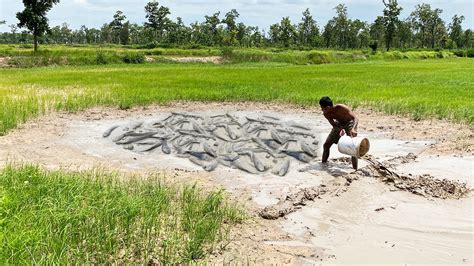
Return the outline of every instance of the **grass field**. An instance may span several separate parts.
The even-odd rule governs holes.
[[[0,264],[81,264],[85,263],[102,264],[141,264],[149,262],[164,264],[179,264],[202,258],[210,251],[218,249],[217,245],[226,244],[227,230],[234,224],[243,220],[243,212],[234,206],[230,207],[224,199],[221,192],[211,192],[205,196],[197,187],[169,185],[162,183],[160,176],[151,176],[144,180],[140,178],[123,180],[120,176],[93,170],[81,173],[48,172],[32,166],[7,166],[0,174]]]
[[[337,101],[354,106],[371,106],[390,114],[411,114],[416,119],[433,117],[474,124],[474,60],[467,58],[432,60],[373,61],[358,63],[300,66],[278,63],[248,63],[224,65],[193,64],[189,65],[175,64],[116,65],[96,66],[31,68],[33,69],[0,69],[0,133],[4,133],[30,118],[46,112],[57,110],[75,111],[94,106],[114,106],[122,108],[153,103],[164,103],[175,100],[204,101],[250,101],[281,102],[315,106],[321,96],[330,95]]]

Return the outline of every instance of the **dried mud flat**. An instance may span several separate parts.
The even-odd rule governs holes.
[[[290,171],[283,177],[270,173],[252,174],[220,166],[210,173],[186,159],[160,153],[144,154],[124,149],[101,135],[114,124],[135,121],[148,121],[165,118],[170,112],[181,111],[210,115],[226,112],[238,115],[267,115],[310,126],[321,145],[330,128],[318,109],[270,104],[238,103],[197,103],[177,102],[166,106],[153,106],[128,110],[118,110],[105,108],[93,109],[74,114],[56,113],[30,121],[0,138],[0,159],[2,164],[12,161],[34,162],[51,169],[81,170],[97,167],[143,174],[153,171],[164,171],[169,182],[194,182],[206,188],[224,188],[231,199],[246,207],[252,219],[231,231],[232,241],[221,251],[206,259],[216,263],[268,263],[291,264],[314,263],[418,263],[473,264],[474,227],[473,198],[469,188],[474,187],[473,177],[474,147],[473,133],[470,127],[436,120],[413,121],[404,117],[382,115],[370,110],[355,110],[360,119],[359,133],[371,140],[371,156],[383,165],[360,162],[360,168],[356,173],[352,170],[346,156],[338,153],[336,146],[331,149],[331,161],[326,165],[321,165],[319,155],[307,164],[292,160]],[[277,214],[274,220],[261,218],[262,211],[276,206],[285,211],[284,215]]]

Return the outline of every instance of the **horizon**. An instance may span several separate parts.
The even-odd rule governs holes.
[[[157,1],[162,5],[168,7],[171,13],[170,18],[174,20],[179,16],[187,26],[195,22],[204,22],[204,15],[211,15],[220,11],[221,18],[232,9],[236,9],[240,15],[237,21],[249,26],[258,26],[260,30],[267,31],[271,24],[279,23],[282,17],[289,16],[293,24],[297,24],[301,19],[302,13],[307,7],[321,29],[335,14],[334,7],[339,4],[346,4],[348,11],[348,18],[357,19],[371,23],[383,12],[383,2],[378,0],[350,0],[333,2],[329,0],[318,1],[300,0],[293,1],[285,0],[219,1],[204,0],[192,1],[188,0],[178,1],[164,0],[166,1]],[[124,0],[120,1],[102,0],[97,1],[87,0],[61,0],[48,14],[50,28],[67,22],[71,29],[78,29],[83,25],[89,28],[100,28],[104,23],[109,23],[117,10],[121,10],[130,22],[142,25],[146,21],[144,7],[150,0]],[[474,11],[474,4],[469,0],[455,0],[448,3],[437,0],[420,1],[415,3],[406,0],[398,1],[403,10],[400,15],[401,20],[407,18],[414,9],[416,5],[424,3],[430,4],[432,8],[439,8],[443,10],[441,17],[447,25],[451,22],[451,18],[455,15],[463,15],[465,19],[462,25],[464,30],[469,28],[474,29],[473,15]],[[19,1],[12,2],[5,0],[0,0],[0,20],[6,20],[6,24],[0,26],[0,32],[10,32],[9,25],[18,23],[16,13],[24,9],[23,3]],[[83,12],[89,13],[85,22]],[[116,3],[112,6],[110,2]]]

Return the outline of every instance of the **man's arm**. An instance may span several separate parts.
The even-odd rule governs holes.
[[[325,117],[333,127],[339,127],[339,125],[334,119],[330,118],[325,114],[324,115]]]
[[[349,111],[350,116],[354,117],[353,118],[353,126],[350,133],[352,137],[356,137],[358,133],[357,134],[358,123],[359,121],[356,115],[351,111]]]

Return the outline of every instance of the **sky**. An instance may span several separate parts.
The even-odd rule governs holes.
[[[334,7],[338,4],[342,3],[347,5],[349,18],[356,18],[373,23],[377,15],[381,15],[384,7],[382,0],[160,0],[159,3],[170,8],[172,18],[181,17],[186,25],[196,21],[202,22],[205,16],[221,10],[221,19],[230,9],[236,9],[240,14],[238,21],[253,26],[257,26],[261,29],[268,29],[269,25],[279,22],[283,16],[289,16],[294,24],[299,23],[302,17],[301,13],[308,7],[320,27],[324,26],[328,20],[335,15]],[[144,7],[149,0],[61,0],[48,14],[51,26],[59,25],[65,22],[72,28],[76,29],[83,25],[90,27],[100,28],[103,24],[111,21],[113,16],[117,10],[121,10],[131,22],[142,24],[145,20]],[[417,4],[425,3],[430,4],[432,8],[439,8],[443,10],[441,17],[448,24],[454,14],[464,15],[463,29],[469,28],[474,29],[474,0],[425,0],[421,1],[411,0],[398,0],[399,4],[403,9],[400,18],[407,18]],[[14,15],[23,9],[22,0],[0,0],[0,20],[7,20],[6,25],[0,25],[0,32],[11,31],[7,25],[19,23]]]

